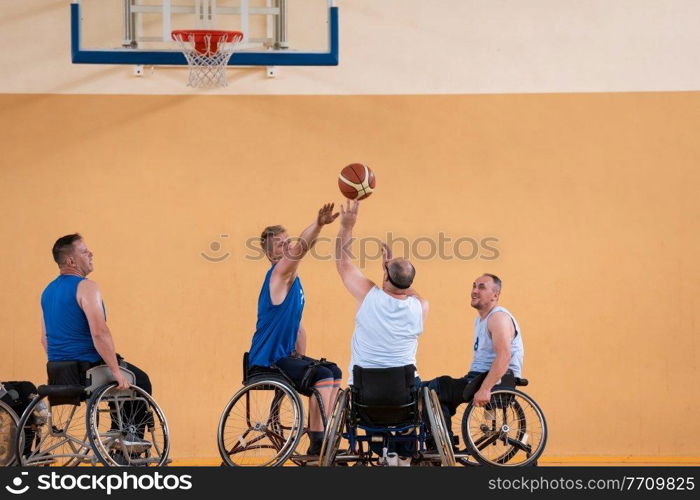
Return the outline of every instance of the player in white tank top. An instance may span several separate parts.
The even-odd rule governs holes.
[[[475,322],[475,351],[471,371],[489,372],[474,397],[474,405],[482,406],[489,402],[492,388],[497,384],[508,369],[512,370],[516,376],[521,376],[524,350],[520,328],[510,312],[498,305],[501,288],[501,281],[497,276],[490,274],[484,274],[474,281],[471,294],[471,306],[476,309],[479,315]]]
[[[355,365],[365,368],[385,368],[416,364],[416,355],[418,336],[422,333],[424,321],[428,311],[428,303],[417,294],[411,286],[415,275],[415,270],[409,261],[401,258],[392,258],[390,249],[384,246],[383,270],[384,274],[381,289],[367,278],[352,262],[346,248],[352,237],[352,230],[357,219],[359,201],[348,202],[346,207],[341,206],[340,228],[336,245],[336,266],[345,286],[358,303],[358,310],[356,316],[356,324],[351,343],[351,358],[349,370],[349,384],[352,384],[352,372]]]

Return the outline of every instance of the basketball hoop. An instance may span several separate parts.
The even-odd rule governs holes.
[[[201,30],[174,30],[171,37],[178,42],[189,66],[188,86],[200,88],[223,87],[227,86],[226,68],[234,50],[243,37],[243,33],[239,31]]]

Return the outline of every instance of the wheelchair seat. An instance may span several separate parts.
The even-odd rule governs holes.
[[[275,366],[270,367],[254,366],[249,366],[249,353],[245,352],[243,356],[243,385],[247,385],[251,383],[266,379],[281,379],[286,383],[299,392],[299,389],[293,381],[281,370]]]
[[[86,375],[87,371],[90,367],[90,363],[83,361],[48,361],[47,366],[48,385],[40,385],[37,389],[39,396],[47,396],[51,405],[69,404],[78,405],[86,399],[87,395],[85,391],[86,383]]]
[[[386,368],[364,368],[357,366],[353,366],[353,377],[354,381],[351,387],[351,406],[354,417],[360,425],[377,426],[397,426],[416,422],[417,412],[418,389],[416,385],[416,368],[413,364],[398,367]]]

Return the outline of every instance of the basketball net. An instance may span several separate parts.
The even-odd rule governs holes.
[[[179,44],[188,64],[189,72],[187,86],[198,88],[226,87],[228,83],[226,69],[233,53],[243,36],[241,32],[210,32],[206,33],[196,32],[175,31],[171,34]]]

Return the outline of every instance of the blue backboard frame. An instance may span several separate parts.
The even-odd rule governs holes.
[[[156,66],[160,65],[169,66],[188,65],[183,53],[178,51],[158,50],[147,51],[132,49],[115,49],[85,50],[81,48],[80,3],[71,3],[71,46],[72,64],[114,64]],[[338,6],[330,6],[329,11],[329,52],[298,52],[286,50],[255,52],[234,52],[229,62],[229,66],[335,66],[339,64],[339,37]]]

